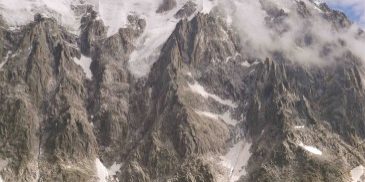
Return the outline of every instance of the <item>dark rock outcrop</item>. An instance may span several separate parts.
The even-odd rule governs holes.
[[[159,7],[156,11],[157,13],[161,13],[166,12],[171,10],[177,6],[177,4],[176,0],[163,0],[162,4]]]
[[[196,3],[192,1],[188,1],[175,15],[176,18],[187,18],[191,16],[195,11],[196,13],[197,8],[197,4]]]
[[[90,48],[91,49],[94,46],[95,42],[106,38],[107,34],[107,28],[105,27],[103,22],[99,19],[96,11],[94,11],[91,7],[89,8],[88,8],[85,15],[81,17],[80,38],[80,49],[83,54],[90,56],[91,52]]]

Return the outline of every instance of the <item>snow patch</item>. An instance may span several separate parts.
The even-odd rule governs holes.
[[[232,60],[232,59],[236,60],[234,59],[238,59],[236,58],[242,54],[239,53],[237,53],[233,56],[228,56],[225,60],[226,63]],[[224,32],[226,37],[225,39],[227,40],[228,38],[228,36],[224,30],[221,31]]]
[[[352,182],[356,182],[363,181],[363,178],[365,178],[365,170],[364,166],[361,165],[357,167],[353,169],[352,169],[350,173],[351,173]]]
[[[305,145],[301,142],[299,144],[300,148],[301,147],[305,150],[313,154],[318,155],[322,155],[322,151],[317,148],[313,146],[309,146]]]
[[[228,111],[222,114],[216,114],[209,112],[196,110],[195,112],[200,115],[211,118],[212,119],[217,120],[221,119],[222,120],[227,124],[234,126],[239,122],[231,117],[231,113]]]
[[[219,119],[218,115],[210,112],[202,111],[197,111],[199,110],[195,111],[197,114],[208,117],[212,119],[218,120]]]
[[[8,159],[2,160],[4,159],[0,159],[0,171],[6,168],[9,163],[9,160]]]
[[[96,174],[99,179],[99,182],[107,182],[109,178],[115,176],[122,166],[122,164],[117,164],[115,161],[113,164],[109,169],[106,168],[100,160],[101,159],[97,158],[95,160]]]
[[[211,94],[210,94],[207,92],[205,90],[203,86],[196,82],[194,84],[190,84],[189,82],[189,85],[190,89],[195,93],[196,93],[204,97],[204,98],[208,98]]]
[[[95,161],[96,172],[98,179],[99,177],[99,182],[107,182],[108,173],[108,169],[103,165],[99,158],[96,158]]]
[[[115,161],[112,166],[109,168],[108,173],[109,176],[115,176],[122,166],[122,164],[117,164]]]
[[[4,65],[8,62],[9,57],[12,52],[10,51],[8,51],[6,57],[5,57],[3,62],[1,63],[0,64],[0,71]]]
[[[80,59],[76,58],[74,58],[75,63],[81,66],[88,79],[92,79],[92,73],[90,68],[91,62],[92,64],[92,59],[83,55],[82,54]]]
[[[8,29],[11,31],[19,31],[21,28],[22,27],[16,26],[10,26]]]
[[[248,61],[245,61],[241,63],[241,66],[246,67],[250,67],[251,65],[252,64],[248,63]]]
[[[300,130],[298,129],[304,129],[306,127],[303,125],[297,125],[299,126],[294,126],[294,129]]]
[[[233,19],[231,15],[227,15],[226,21],[227,25],[231,26],[233,21]]]
[[[318,11],[318,12],[322,12],[322,10],[316,6],[314,6],[314,9]]]
[[[4,182],[1,176],[0,177],[0,182]]]
[[[225,100],[214,94],[211,94],[206,91],[204,87],[197,82],[195,80],[194,84],[190,84],[189,82],[189,87],[191,90],[191,91],[200,95],[206,99],[209,98],[209,97],[222,104],[225,105],[229,106],[233,108],[237,108],[238,106],[237,104],[230,100]]]
[[[236,181],[242,176],[246,174],[246,170],[244,169],[247,165],[248,161],[252,154],[249,151],[252,144],[242,140],[233,146],[228,152],[225,156],[221,156],[221,160],[222,160],[220,164],[225,167],[229,169],[229,176],[230,182],[232,182]]]
[[[228,111],[218,116],[220,117],[220,118],[228,124],[235,126],[235,125],[239,122],[231,117],[231,113]]]

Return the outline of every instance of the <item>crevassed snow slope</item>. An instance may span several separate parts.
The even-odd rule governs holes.
[[[132,13],[134,11],[143,16],[146,20],[147,24],[146,29],[143,34],[139,39],[137,43],[137,49],[131,54],[129,64],[129,68],[132,73],[137,77],[141,77],[146,76],[149,72],[151,66],[158,58],[160,51],[161,46],[165,43],[168,38],[172,33],[175,27],[179,20],[174,17],[176,13],[188,0],[177,0],[177,7],[167,12],[161,14],[155,13],[160,4],[161,0],[156,1],[153,3],[147,3],[151,1],[145,0],[137,0],[146,3],[144,5],[138,4],[141,7],[135,6],[130,7]]]
[[[161,48],[173,31],[179,20],[174,17],[177,11],[181,9],[188,0],[177,0],[177,6],[173,9],[167,12],[161,13],[155,13],[163,0],[74,0],[0,0],[0,12],[3,16],[6,22],[12,27],[26,24],[32,21],[34,14],[41,13],[45,15],[56,19],[71,32],[77,34],[80,26],[80,17],[77,17],[72,7],[77,5],[88,4],[94,5],[95,10],[99,12],[100,17],[108,28],[108,36],[112,35],[118,32],[119,28],[124,28],[127,24],[127,15],[132,14],[137,15],[145,19],[147,24],[144,32],[138,40],[136,44],[137,49],[130,55],[129,67],[130,71],[137,77],[142,77],[147,75],[153,63],[157,60]],[[193,0],[197,5],[197,10],[208,14],[214,6],[217,5],[217,0]]]
[[[171,34],[179,20],[174,17],[177,11],[181,9],[188,0],[177,0],[177,6],[173,9],[167,12],[161,13],[157,13],[156,11],[161,4],[163,0],[126,0],[122,1],[116,0],[99,0],[98,9],[100,16],[106,25],[109,27],[108,32],[108,36],[112,35],[118,32],[119,28],[125,27],[128,23],[127,20],[127,16],[131,14],[137,15],[145,19],[147,24],[144,32],[137,41],[136,45],[137,49],[131,54],[128,68],[136,78],[147,76],[152,65],[158,58],[160,54],[160,49]],[[215,4],[215,1],[205,0],[192,0],[197,4],[198,10],[208,14]]]

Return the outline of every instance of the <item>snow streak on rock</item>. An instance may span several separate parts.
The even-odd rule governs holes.
[[[200,95],[206,99],[208,98],[212,98],[213,99],[221,104],[229,106],[233,108],[237,108],[237,104],[230,100],[226,100],[221,98],[218,96],[214,94],[208,93],[203,86],[198,83],[199,82],[194,82],[194,84],[190,84],[189,82],[189,87],[191,90],[191,91]]]
[[[226,124],[234,126],[239,122],[231,117],[231,113],[228,111],[222,114],[216,114],[209,112],[204,111],[200,111],[196,110],[195,112],[200,115],[211,118],[211,119],[218,120],[220,119],[224,121]]]
[[[300,148],[301,147],[305,150],[313,154],[318,155],[322,155],[322,151],[317,148],[313,146],[309,146],[304,144],[301,142],[299,144]]]
[[[303,125],[297,125],[299,126],[294,126],[294,129],[299,130],[300,129],[304,129],[306,127]]]
[[[1,63],[0,64],[0,71],[2,68],[7,62],[11,53],[11,51],[8,51],[8,52],[5,58],[4,57],[4,61]]]

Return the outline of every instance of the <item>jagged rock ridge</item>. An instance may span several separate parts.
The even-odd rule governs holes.
[[[217,181],[351,181],[352,169],[365,163],[363,141],[365,136],[364,113],[364,70],[362,58],[346,46],[352,43],[340,40],[323,44],[320,51],[324,62],[334,50],[344,50],[327,64],[305,64],[292,59],[286,50],[267,51],[265,55],[248,52],[247,45],[251,45],[241,33],[239,27],[232,25],[224,8],[214,7],[209,14],[198,13],[198,5],[191,1],[182,4],[178,1],[164,1],[155,11],[162,15],[177,7],[182,8],[173,13],[179,22],[162,46],[158,57],[146,77],[138,77],[130,69],[130,58],[138,48],[138,43],[150,24],[138,14],[129,14],[127,24],[116,33],[108,37],[108,28],[92,6],[81,7],[80,29],[79,36],[70,33],[54,19],[37,14],[32,22],[14,30],[9,28],[6,22],[1,20],[0,41],[0,101],[0,173],[2,181],[187,181]],[[351,22],[340,12],[332,10],[324,4],[317,6],[309,1],[296,1],[290,11],[279,7],[269,0],[260,0],[259,5],[265,13],[265,26],[278,35],[283,35],[292,28],[287,19],[291,16],[297,16],[307,22],[317,16],[315,6],[321,11],[320,18],[326,21],[336,31],[340,32],[351,28]],[[304,48],[309,47],[317,42],[315,33],[309,31],[298,38],[297,44]],[[90,59],[92,78],[86,77],[83,68],[74,61],[83,57]],[[358,37],[362,40],[363,36],[359,30]]]

